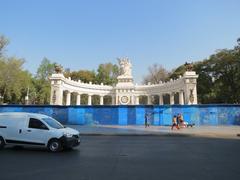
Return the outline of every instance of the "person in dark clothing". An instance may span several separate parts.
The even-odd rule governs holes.
[[[149,121],[148,123],[149,119],[149,114],[147,113],[145,113],[145,128],[148,127],[149,127]]]
[[[175,126],[177,129],[180,129],[178,124],[177,123],[177,116],[175,114],[172,120],[172,124],[171,129],[172,131]]]
[[[180,122],[180,114],[177,114],[176,118],[176,122],[179,128]]]

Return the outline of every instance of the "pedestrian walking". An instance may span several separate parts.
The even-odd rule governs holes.
[[[145,128],[148,127],[149,127],[149,114],[147,113],[145,113]]]
[[[177,127],[175,128],[180,129],[177,123],[177,116],[175,114],[172,120],[172,124],[171,129],[172,131],[174,127]]]

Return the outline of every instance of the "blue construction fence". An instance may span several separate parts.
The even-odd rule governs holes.
[[[195,123],[195,125],[240,125],[240,105],[170,105],[162,105],[157,106],[149,105],[117,106],[82,106],[84,105],[76,106],[57,106],[45,105],[41,106],[35,105],[0,105],[0,112],[25,112],[38,113],[45,114],[52,117],[56,119],[60,122],[64,124],[89,125],[99,124],[104,125],[143,125],[145,121],[145,113],[149,114],[149,123],[152,125],[171,125],[173,116],[179,113],[183,115],[185,121],[189,123]]]

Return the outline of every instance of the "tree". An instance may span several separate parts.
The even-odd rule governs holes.
[[[48,81],[48,79],[55,71],[55,67],[56,63],[51,63],[51,61],[45,57],[44,56],[43,60],[42,60],[40,65],[37,70],[36,79],[38,79]]]
[[[81,80],[81,82],[85,83],[89,83],[90,82],[94,83],[98,82],[96,80],[96,75],[95,71],[91,70],[93,71],[86,70],[72,71],[71,73],[70,69],[66,69],[64,75],[66,78],[71,77],[72,80],[76,81]],[[85,94],[81,96],[81,104],[86,104],[88,103],[88,99],[87,94],[86,96]],[[71,99],[71,104],[76,104],[76,94],[73,94],[72,98]],[[93,100],[94,101],[96,101],[94,97]]]
[[[1,35],[0,38],[0,57],[3,55],[4,49],[9,43],[9,41],[5,36]]]
[[[31,86],[32,86],[31,79],[31,74],[27,71],[23,70],[24,59],[20,59],[15,57],[8,57],[4,55],[4,50],[7,45],[8,45],[9,41],[7,38],[1,35],[0,38],[0,101],[9,104],[13,104],[24,103],[26,92],[27,94],[27,88]]]
[[[107,63],[103,64],[100,64],[97,70],[97,74],[93,69],[92,71],[86,70],[73,71],[71,72],[69,68],[64,74],[65,77],[71,77],[72,80],[76,81],[80,80],[85,83],[87,83],[91,82],[96,84],[100,84],[103,83],[106,85],[114,85],[117,81],[118,72],[119,72],[118,66],[111,63]],[[87,104],[88,100],[88,98],[86,95],[82,95],[81,98],[81,104]],[[100,101],[98,96],[93,96],[92,99],[93,104],[99,104],[99,100]],[[72,99],[71,97],[72,104],[75,104],[76,100],[76,94],[73,94]],[[104,98],[105,103],[110,103],[111,101],[111,99],[107,97]]]
[[[18,59],[14,57],[8,58],[3,58],[3,56],[0,60],[0,94],[2,98],[2,101],[5,103],[11,104],[24,103],[24,99],[25,97],[27,92],[27,88],[32,86],[31,79],[31,75],[28,71],[24,71],[22,67],[25,61],[22,59]]]
[[[56,63],[51,63],[51,61],[45,57],[41,62],[37,70],[37,74],[36,75],[34,80],[33,78],[34,89],[31,89],[30,93],[36,96],[34,97],[30,97],[33,101],[34,99],[34,103],[39,104],[49,104],[50,102],[50,94],[51,88],[49,78],[54,72]]]
[[[146,83],[151,82],[153,84],[157,84],[161,81],[163,81],[163,82],[169,79],[170,72],[165,69],[162,65],[158,64],[154,64],[148,68],[148,74],[144,77],[143,82],[144,84],[148,84]]]
[[[185,74],[186,69],[184,65],[182,65],[177,68],[172,70],[172,72],[170,74],[170,78],[173,79],[177,79],[180,77],[178,76],[183,76],[184,72]]]
[[[71,77],[72,80],[76,81],[80,80],[85,83],[90,83],[88,82],[96,83],[96,75],[94,71],[85,70],[73,71],[71,73],[70,69],[69,71],[65,71],[65,72],[64,76],[68,78],[69,77]]]
[[[216,54],[211,56],[209,60],[212,64],[211,66],[213,71],[213,75],[215,80],[214,83],[216,95],[216,98],[219,103],[240,103],[240,54],[237,52],[233,50],[227,50],[225,49],[220,51]]]
[[[219,50],[214,54],[209,57],[209,58],[202,61],[195,62],[193,65],[193,68],[199,76],[197,81],[198,99],[199,103],[204,103],[202,104],[211,103],[240,103],[240,39],[238,39],[238,45],[233,48],[235,49],[225,49]],[[184,65],[181,65],[172,73],[170,77],[173,78],[177,77],[185,72]]]
[[[117,77],[119,74],[119,69],[117,65],[115,64],[110,63],[106,63],[104,64],[100,64],[98,67],[97,72],[96,79],[98,83],[99,84],[103,83],[107,85],[113,85],[117,83]]]

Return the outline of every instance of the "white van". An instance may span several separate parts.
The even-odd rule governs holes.
[[[41,114],[34,113],[14,112],[9,112],[7,113],[0,113],[0,149],[4,148],[5,145],[18,145],[23,146],[27,145],[36,146],[42,146],[47,147],[50,151],[55,152],[61,151],[65,148],[71,148],[80,145],[80,136],[78,131],[71,128],[66,128],[60,123],[54,119],[48,116]]]

